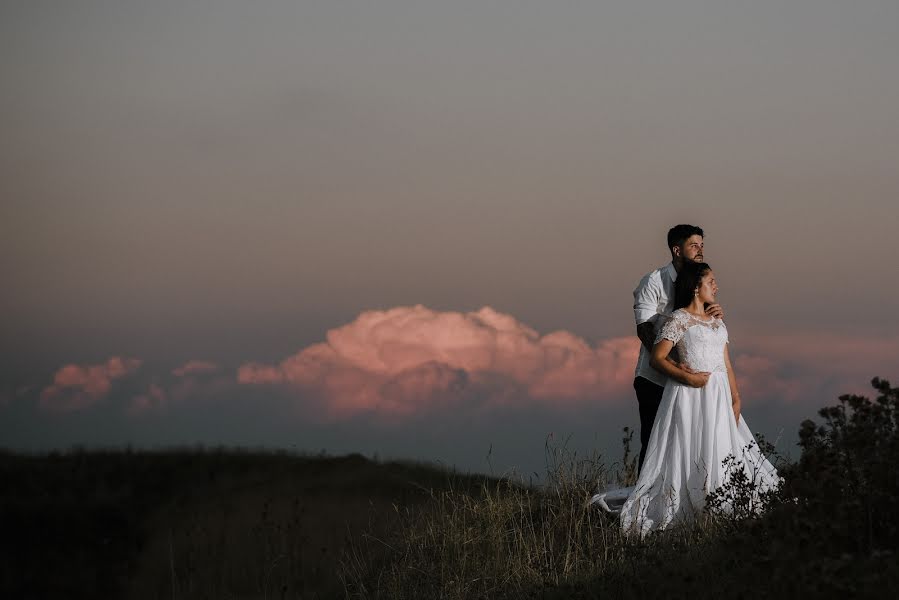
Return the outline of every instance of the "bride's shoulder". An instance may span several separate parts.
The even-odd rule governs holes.
[[[683,309],[677,309],[666,315],[663,321],[669,328],[673,327],[681,330],[685,330],[692,324],[691,321],[690,314]]]

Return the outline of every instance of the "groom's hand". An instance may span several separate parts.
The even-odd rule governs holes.
[[[724,319],[724,312],[720,305],[716,303],[706,305],[705,314],[711,317],[718,319]]]
[[[707,372],[697,372],[693,373],[690,373],[685,376],[683,383],[689,386],[699,388],[704,387],[708,383],[711,373]]]

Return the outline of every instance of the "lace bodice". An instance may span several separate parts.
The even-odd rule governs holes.
[[[724,347],[728,342],[728,334],[724,322],[718,318],[707,322],[682,309],[678,309],[664,322],[655,340],[656,344],[664,338],[674,343],[681,361],[695,371],[708,372],[726,372],[726,365],[724,359]]]

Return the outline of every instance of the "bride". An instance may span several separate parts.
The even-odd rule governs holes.
[[[775,469],[760,451],[752,434],[741,415],[741,403],[728,350],[728,332],[722,320],[706,317],[704,305],[715,302],[718,288],[713,272],[707,263],[687,263],[678,275],[675,285],[674,311],[657,334],[651,360],[652,367],[668,376],[643,465],[636,486],[594,496],[592,501],[615,513],[608,505],[625,499],[620,511],[621,526],[625,533],[643,535],[652,531],[664,529],[676,523],[692,521],[703,511],[707,494],[722,485],[735,467],[742,469],[759,493],[779,485],[780,479]],[[675,347],[683,368],[667,358]],[[722,463],[730,454],[737,460],[728,468]]]

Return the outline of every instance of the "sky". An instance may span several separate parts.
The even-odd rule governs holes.
[[[0,124],[0,446],[22,450],[91,446],[244,445],[428,460],[467,470],[541,472],[547,443],[620,459],[622,427],[639,425],[631,382],[636,353],[631,292],[643,274],[668,262],[665,233],[674,223],[695,223],[706,230],[706,258],[716,271],[748,424],[794,456],[799,423],[846,392],[867,393],[872,376],[899,379],[899,286],[895,268],[899,186],[899,3],[872,0],[560,2],[482,1],[60,1],[0,2]]]

